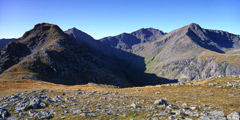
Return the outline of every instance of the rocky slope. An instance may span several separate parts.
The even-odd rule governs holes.
[[[146,68],[146,73],[154,73],[160,77],[164,77],[169,79],[188,80],[195,80],[202,79],[210,77],[235,75],[240,75],[240,68],[239,64],[240,56],[239,51],[238,53],[240,42],[240,36],[229,33],[223,31],[203,29],[197,24],[193,23],[173,31],[158,38],[152,41],[144,40],[148,42],[142,43],[137,43],[131,46],[127,51],[130,51],[131,53],[139,55],[145,58]],[[106,38],[101,39],[102,43],[106,43],[106,41],[126,41],[129,39],[123,39],[125,34],[121,34],[122,38],[118,36],[106,39]],[[126,50],[125,48],[117,47],[121,45],[120,42],[116,45],[110,45],[118,49]],[[117,38],[119,40],[113,40]]]
[[[168,119],[189,120],[239,120],[240,118],[239,100],[240,94],[239,88],[240,88],[240,76],[232,76],[230,77],[216,78],[199,81],[152,86],[124,88],[117,88],[112,86],[92,84],[71,86],[61,85],[37,81],[32,81],[30,84],[28,80],[22,80],[7,82],[0,80],[0,85],[15,84],[14,87],[8,86],[12,89],[16,89],[14,93],[8,93],[9,89],[0,90],[0,119],[8,119],[12,120],[21,119],[54,119],[52,120],[66,119],[77,120],[82,119],[86,120],[99,119],[110,119],[131,120],[129,119],[144,120],[148,119],[155,120],[164,120]],[[26,83],[28,90],[21,86]],[[28,86],[36,84],[40,87],[32,86]]]
[[[2,50],[8,43],[16,40],[17,39],[0,39],[0,50]]]

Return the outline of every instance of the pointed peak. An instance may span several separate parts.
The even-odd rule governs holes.
[[[72,30],[80,30],[75,27],[73,27]]]
[[[196,28],[194,29],[198,28],[201,28],[200,25],[199,25],[195,23],[191,23],[191,24],[187,26],[190,28]]]
[[[200,26],[196,23],[192,23],[188,26]]]
[[[199,25],[195,23],[191,23],[190,25],[187,25],[187,31],[191,31],[198,32],[205,30],[199,26]]]
[[[84,32],[80,30],[75,27],[74,27],[72,28],[71,28],[65,31],[66,32]]]

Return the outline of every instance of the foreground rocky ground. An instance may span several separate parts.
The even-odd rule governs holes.
[[[0,119],[8,119],[12,120],[17,119],[115,119],[148,119],[152,120],[165,119],[206,120],[240,120],[240,79],[237,75],[233,77],[217,78],[202,81],[173,84],[152,86],[128,88],[119,89],[113,86],[109,86],[92,84],[75,86],[66,86],[40,82],[30,81],[32,82],[26,81],[24,82],[16,80],[11,82],[6,82],[6,80],[1,80],[0,103]],[[25,89],[19,86],[21,85],[26,85]]]

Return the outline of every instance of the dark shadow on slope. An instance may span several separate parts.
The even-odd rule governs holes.
[[[158,77],[157,75],[148,73],[145,73],[146,67],[146,65],[143,57],[130,53],[124,51],[118,50],[116,50],[116,54],[117,53],[123,57],[123,59],[119,61],[117,59],[117,63],[119,67],[123,70],[127,78],[133,85],[134,86],[138,86],[155,85],[160,84],[175,83],[179,81],[177,80],[172,80],[164,78]]]
[[[154,74],[145,73],[146,67],[146,65],[143,57],[124,51],[110,47],[105,44],[100,42],[100,41],[93,40],[94,45],[91,45],[86,42],[80,42],[80,44],[90,51],[93,54],[106,63],[105,66],[107,67],[116,74],[124,79],[126,79],[133,85],[129,86],[119,85],[116,86],[125,87],[138,86],[155,85],[160,84],[175,83],[179,81],[175,80],[171,80],[164,78],[159,77]],[[122,72],[122,74],[117,73],[115,72],[120,72],[118,71]],[[123,73],[124,77],[121,77]],[[116,71],[116,67],[118,67],[117,69]],[[95,81],[91,81],[89,82],[93,82]],[[114,65],[115,67],[111,66]],[[110,84],[113,85],[115,84]]]
[[[216,43],[215,43],[209,39],[204,39],[204,40],[200,38],[198,38],[200,37],[196,35],[193,31],[189,30],[187,33],[187,34],[191,39],[192,40],[198,45],[202,47],[203,48],[213,51],[220,53],[226,53],[220,49],[216,46]]]
[[[106,67],[112,71],[113,71],[113,74],[124,80],[121,81],[127,81],[131,83],[131,86],[139,86],[152,85],[170,83],[175,83],[178,81],[176,80],[171,80],[159,77],[154,74],[145,73],[146,67],[146,65],[143,57],[134,54],[118,49],[113,48],[113,46],[104,43],[104,42],[93,39],[91,36],[81,31],[76,29],[71,29],[74,31],[69,31],[65,32],[69,35],[69,37],[77,42],[82,46],[88,51],[99,59],[98,61],[99,63],[99,60],[104,61],[104,67]],[[88,82],[99,83],[101,84],[102,81],[93,81],[89,80]],[[116,85],[121,87],[125,87],[127,86],[125,85]],[[128,41],[131,37],[127,39]],[[127,87],[130,87],[129,84]],[[115,83],[111,84],[112,85]]]
[[[234,43],[232,39],[234,39],[231,37],[235,36],[233,34],[222,31],[206,30],[209,38],[213,40],[214,40],[214,42],[218,45],[223,48],[229,48],[227,49],[231,48],[229,49],[233,48],[233,45]]]

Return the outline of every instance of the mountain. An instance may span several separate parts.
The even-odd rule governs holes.
[[[34,25],[34,28],[26,32],[22,37],[11,42],[4,47],[0,53],[0,79],[29,79],[45,81],[61,84],[84,84],[94,82],[92,83],[115,85],[121,87],[153,85],[167,83],[171,83],[179,81],[198,80],[211,77],[240,75],[240,36],[223,31],[205,29],[194,23],[172,31],[166,34],[160,30],[152,28],[143,28],[131,33],[125,33],[115,36],[96,40],[86,33],[75,28],[70,29],[66,31],[62,31],[57,25],[45,23]]]
[[[119,49],[127,51],[131,51],[135,45],[137,45],[149,42],[154,41],[162,37],[165,33],[157,29],[151,28],[143,28],[131,33],[123,33],[119,35],[111,37],[107,37],[100,39],[101,42],[109,46]]]
[[[8,43],[13,41],[17,39],[11,38],[13,39],[0,39],[0,50],[2,50]]]
[[[0,53],[0,77],[6,79],[29,79],[46,81],[61,84],[85,84],[91,82],[101,84],[115,85],[120,87],[139,86],[153,84],[157,84],[169,82],[176,82],[161,78],[160,78],[153,74],[148,74],[144,73],[145,67],[144,59],[142,57],[123,51],[109,47],[99,41],[94,40],[91,36],[75,28],[63,31],[56,25],[45,23],[35,25],[33,29],[27,32],[20,38],[8,44]]]
[[[124,79],[122,79],[112,72],[104,62],[97,57],[92,54],[81,45],[74,40],[69,38],[58,26],[50,24],[45,23],[41,24],[38,24],[31,30],[27,32],[20,38],[13,42],[9,44],[1,51],[0,58],[0,67],[2,72],[1,77],[6,78],[6,77],[11,78],[31,79],[42,80],[56,83],[65,84],[84,84],[90,82],[100,83],[105,84],[109,84],[121,86],[130,86],[130,83]]]
[[[155,76],[157,75],[145,73],[146,67],[146,65],[144,61],[144,58],[134,54],[117,49],[105,44],[98,40],[93,39],[91,36],[75,28],[73,28],[66,31],[64,32],[67,34],[76,41],[89,51],[89,52],[93,54],[99,58],[106,63],[106,64],[114,73],[118,73],[123,79],[125,79],[131,83],[132,85],[137,86],[151,85],[158,84],[168,83],[177,82],[174,80],[170,80],[163,78]],[[146,37],[150,40],[154,39],[154,38],[150,36]],[[141,30],[132,34],[138,33],[142,31],[144,31],[144,29]],[[139,36],[141,35],[135,35],[141,37],[146,35]],[[156,29],[149,29],[153,31]],[[158,36],[157,31],[155,34]]]
[[[164,77],[170,79],[177,79],[181,81],[192,80],[197,80],[206,78],[219,76],[240,75],[240,65],[238,61],[240,60],[239,48],[240,42],[240,36],[232,34],[227,32],[216,30],[211,30],[202,28],[197,24],[193,23],[163,35],[157,39],[143,43],[141,42],[135,43],[133,46],[131,43],[125,42],[126,46],[132,46],[127,48],[127,51],[145,58],[146,70],[145,72],[149,73],[153,73],[160,77]],[[113,41],[128,41],[129,34],[120,34],[122,35],[100,39],[104,43],[114,43]],[[126,50],[126,47],[118,47],[123,44],[120,42],[114,42],[117,44],[113,45],[108,45],[117,49]]]

